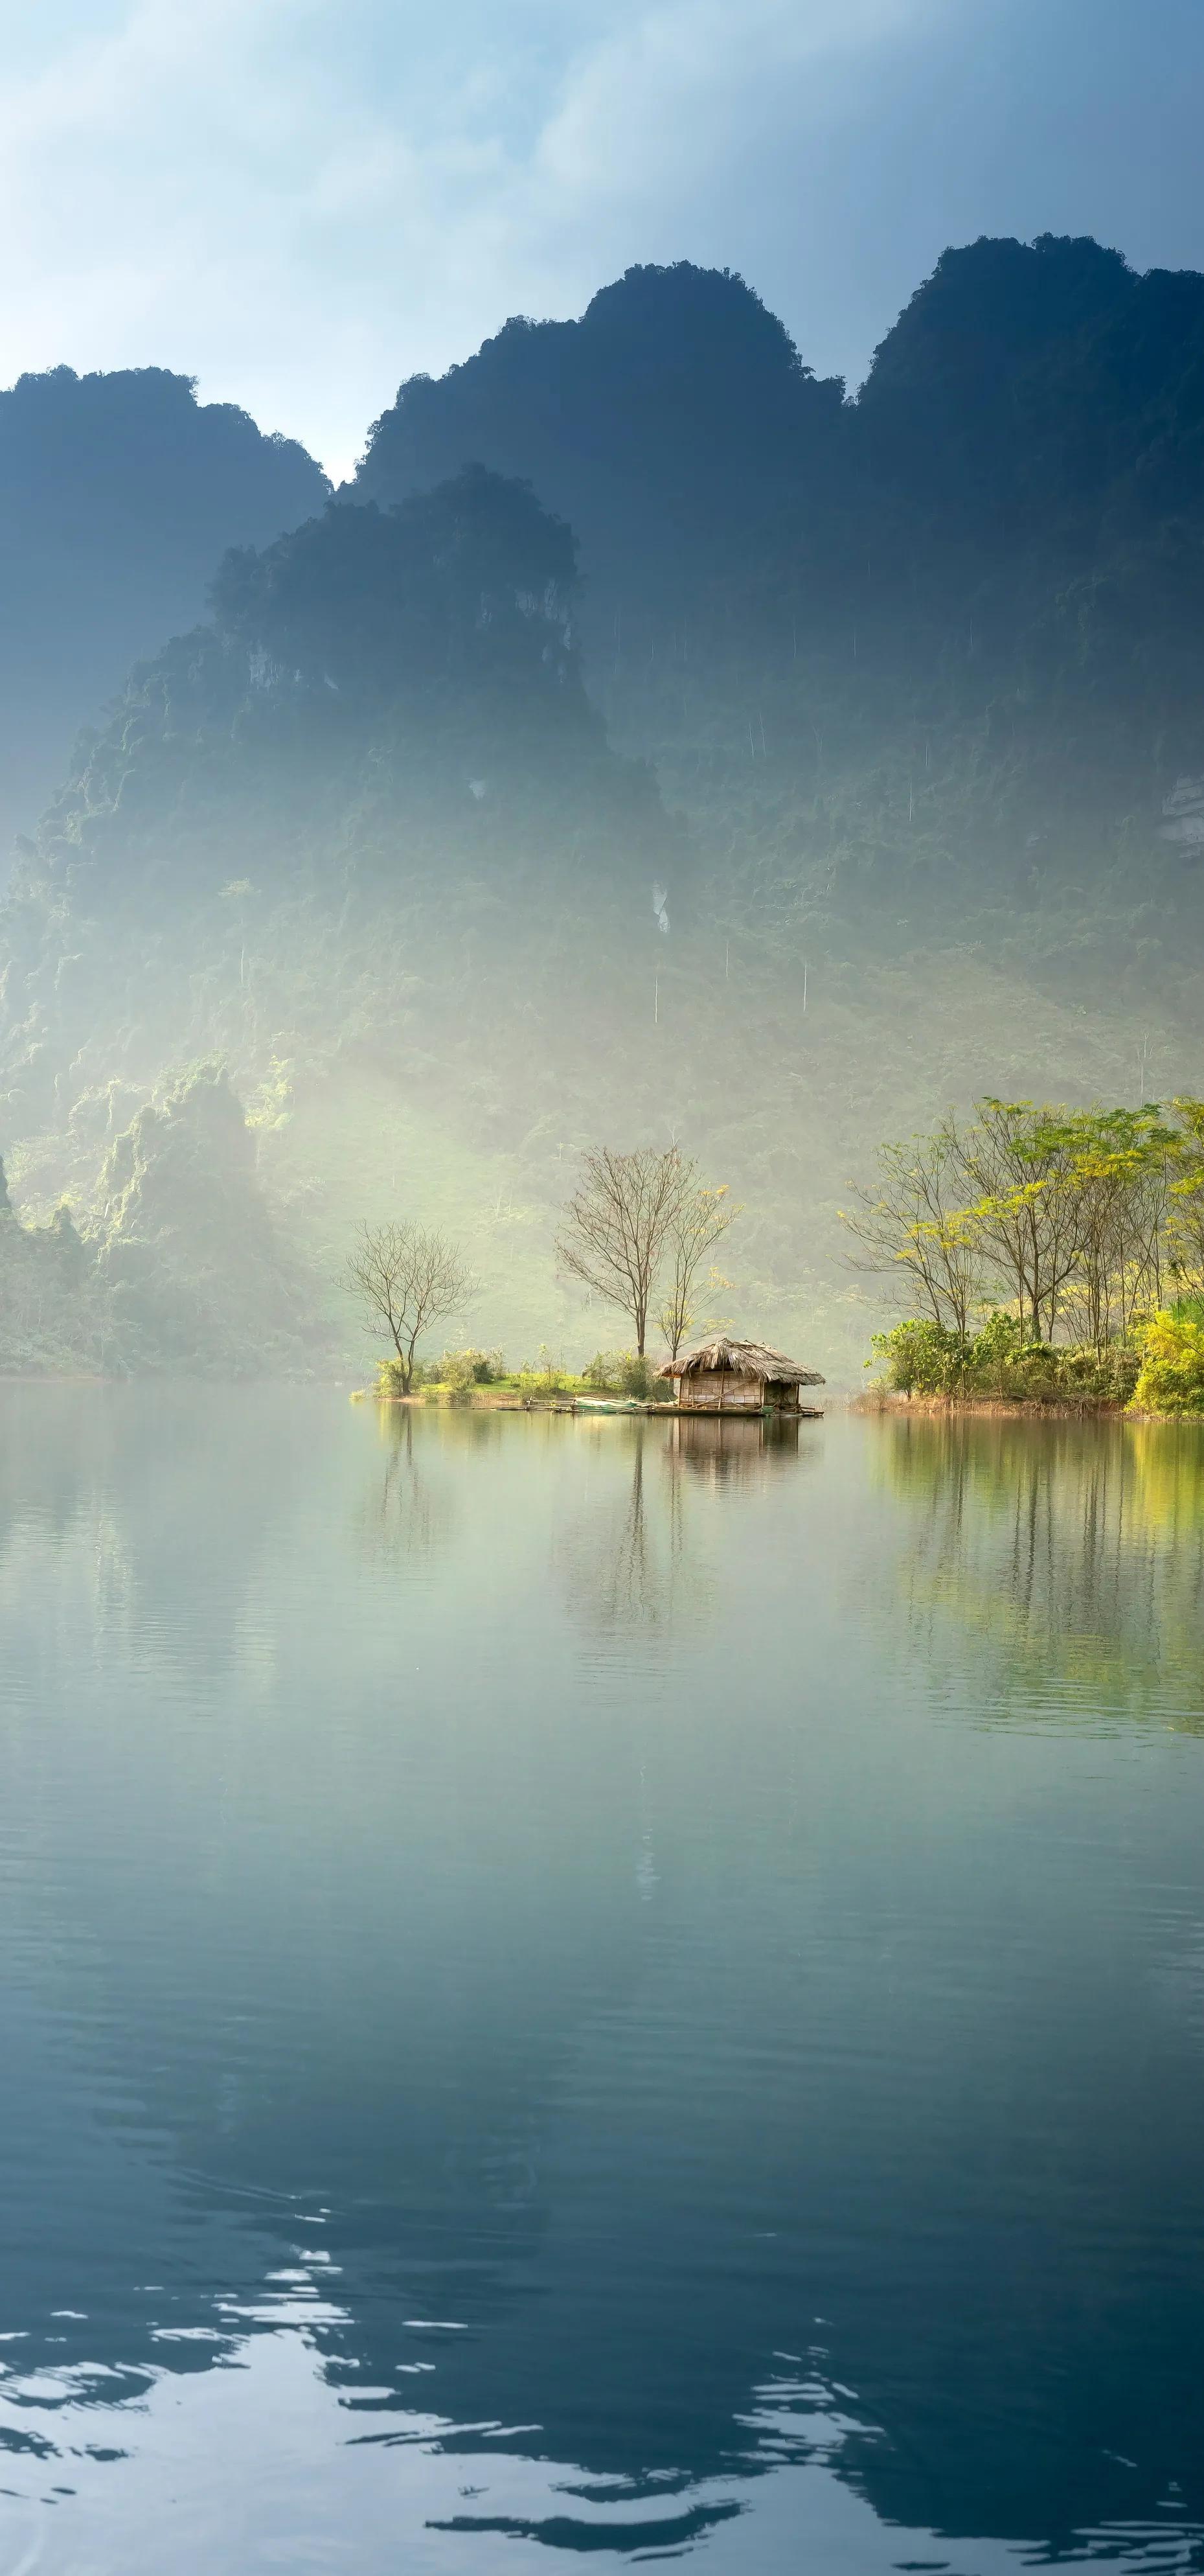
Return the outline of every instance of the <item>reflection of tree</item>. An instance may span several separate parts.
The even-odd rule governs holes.
[[[884,1418],[879,1427],[885,1476],[908,1503],[904,1587],[910,1624],[924,1633],[926,1651],[938,1655],[952,1628],[971,1633],[996,1656],[992,1680],[999,1693],[1033,1703],[1081,1695],[1090,1707],[1145,1713],[1152,1700],[1164,1699],[1176,1725],[1203,1728],[1197,1645],[1204,1598],[1204,1441],[1192,1425],[1031,1423],[953,1418]]]
[[[567,1589],[575,1612],[591,1627],[621,1630],[668,1626],[687,1604],[696,1606],[705,1587],[704,1573],[690,1547],[678,1477],[652,1474],[651,1443],[661,1448],[659,1429],[638,1420],[594,1435],[610,1451],[616,1436],[630,1446],[630,1473],[617,1498],[600,1508],[596,1500],[572,1519],[564,1534],[560,1551]]]
[[[394,1550],[399,1542],[406,1554],[422,1554],[445,1542],[453,1531],[457,1517],[451,1486],[431,1478],[421,1458],[421,1436],[415,1440],[415,1416],[408,1406],[380,1406],[379,1416],[384,1462],[383,1476],[366,1486],[356,1515],[360,1538],[381,1554]]]
[[[689,1511],[691,1493],[705,1514],[704,1493],[758,1487],[779,1469],[799,1463],[799,1426],[752,1419],[676,1416],[660,1423],[654,1417],[594,1434],[609,1447],[617,1436],[631,1440],[631,1478],[621,1502],[602,1512],[595,1503],[567,1531],[562,1548],[574,1607],[593,1625],[608,1628],[667,1627],[687,1613],[695,1625],[716,1601],[719,1581],[717,1556],[708,1543],[715,1524]]]

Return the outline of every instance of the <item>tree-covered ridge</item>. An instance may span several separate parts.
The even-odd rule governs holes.
[[[475,460],[533,483],[542,500],[567,518],[583,543],[591,580],[601,582],[608,599],[631,580],[637,616],[640,590],[682,575],[684,556],[701,555],[693,577],[705,576],[713,554],[728,555],[776,496],[815,474],[826,484],[834,468],[843,389],[837,380],[816,381],[780,323],[738,277],[682,262],[669,267],[639,266],[597,294],[578,323],[512,319],[478,354],[438,379],[412,377],[372,428],[354,488],[368,496],[391,502]]]
[[[876,474],[912,495],[926,492],[942,516],[981,516],[982,507],[1053,516],[1070,510],[1085,524],[1102,503],[1113,509],[1124,492],[1139,516],[1186,505],[1198,513],[1204,425],[1204,279],[1194,272],[1134,271],[1119,253],[1090,240],[1043,236],[1030,246],[1004,238],[946,251],[880,345],[855,409],[865,428]],[[994,544],[1001,550],[1017,533],[1015,515],[996,519]]]
[[[600,540],[619,544],[629,573],[635,527],[654,522],[660,543],[645,577],[654,582],[672,558],[701,548],[704,570],[789,529],[816,572],[865,575],[871,595],[916,579],[934,538],[996,563],[1056,526],[1070,550],[1183,512],[1198,521],[1204,508],[1204,279],[1193,272],[1136,271],[1093,241],[1042,237],[1033,244],[991,239],[945,253],[878,348],[864,387],[850,400],[838,379],[816,380],[780,324],[738,276],[690,267],[634,268],[595,298],[579,322],[535,323],[519,317],[441,379],[410,378],[372,429],[356,485],[366,496],[392,502],[477,458],[530,480],[578,531],[591,578]]]
[[[307,853],[328,894],[361,865],[404,879],[414,853],[393,829],[404,811],[416,828],[422,815],[477,853],[500,850],[511,827],[530,828],[534,799],[555,819],[556,781],[571,773],[584,824],[590,800],[655,811],[650,785],[615,761],[582,685],[572,626],[576,581],[572,536],[524,488],[470,468],[445,488],[387,511],[341,501],[263,550],[230,550],[211,585],[211,618],[137,667],[108,726],[83,739],[69,776],[23,855],[7,917],[10,937],[39,910],[49,918],[61,886],[72,904],[195,899],[230,878],[230,843],[215,830],[218,812],[253,845],[260,874],[294,886]],[[333,813],[345,824],[349,799],[356,819],[337,859],[324,834]],[[164,844],[165,799],[172,812],[172,846]]]
[[[262,544],[322,506],[329,485],[298,442],[265,434],[234,404],[200,404],[192,380],[157,367],[78,376],[66,366],[23,377],[0,394],[0,547],[5,570],[0,622],[0,877],[13,829],[29,829],[65,768],[74,735],[122,687],[131,663],[198,618],[218,557],[231,544]]]

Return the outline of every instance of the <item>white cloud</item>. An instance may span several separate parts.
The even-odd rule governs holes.
[[[79,367],[158,361],[199,373],[205,395],[242,399],[267,425],[293,428],[338,468],[350,462],[369,418],[414,367],[442,368],[515,309],[576,311],[598,283],[635,257],[688,254],[700,195],[712,205],[733,165],[762,135],[814,124],[829,88],[896,31],[928,13],[928,0],[559,0],[452,0],[440,11],[371,0],[151,0],[122,7],[78,0],[50,10],[0,87],[0,214],[6,246],[0,317],[9,372],[65,360]]]
[[[291,429],[340,471],[403,375],[462,357],[512,311],[571,314],[630,261],[688,256],[741,268],[783,315],[816,365],[856,368],[945,242],[984,230],[1095,229],[1175,264],[1204,254],[1195,172],[1192,78],[1169,88],[1137,11],[1097,17],[1097,0],[441,0],[40,0],[37,10],[0,0],[0,338],[8,373],[65,360],[80,368],[157,362],[199,374],[204,396],[241,400],[266,426]],[[1204,55],[1199,0],[1159,0],[1183,61]]]
[[[865,69],[866,49],[922,16],[919,0],[762,0],[746,0],[736,9],[726,0],[662,0],[662,4],[631,12],[628,25],[597,43],[576,62],[564,102],[549,122],[541,143],[540,167],[572,193],[587,189],[594,200],[662,192],[665,183],[692,186],[726,160],[734,138],[745,144],[767,125],[777,132],[785,120],[809,123],[824,99],[808,94],[808,82],[822,84],[852,59]]]

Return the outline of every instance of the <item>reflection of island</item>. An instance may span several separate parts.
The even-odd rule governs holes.
[[[874,1436],[882,1472],[907,1506],[903,1581],[910,1626],[922,1635],[927,1655],[945,1658],[955,1637],[992,1655],[996,1706],[1064,1711],[1068,1696],[1083,1695],[1089,1706],[1147,1715],[1162,1697],[1172,1724],[1204,1730],[1199,1677],[1200,1620],[1204,1609],[1204,1434],[1193,1424],[1052,1421],[877,1416]]]

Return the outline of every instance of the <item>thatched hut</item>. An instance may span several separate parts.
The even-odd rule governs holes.
[[[720,1336],[666,1362],[657,1374],[672,1381],[677,1402],[682,1409],[710,1413],[741,1412],[800,1412],[800,1388],[824,1384],[822,1375],[765,1346]]]

